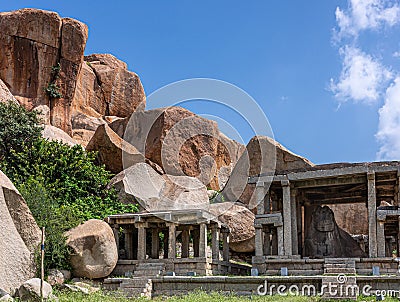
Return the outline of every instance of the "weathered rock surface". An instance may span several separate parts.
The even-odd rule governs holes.
[[[65,284],[63,283],[71,278],[71,275],[70,271],[66,270],[64,270],[50,269],[48,273],[47,281],[51,286]]]
[[[19,288],[17,294],[20,300],[23,301],[37,302],[41,301],[40,292],[41,284],[41,280],[38,278],[33,278],[23,283]],[[43,298],[48,301],[56,300],[52,293],[52,288],[50,284],[45,281],[44,280],[43,287]]]
[[[70,109],[75,90],[77,77],[83,60],[83,54],[88,34],[87,26],[76,20],[68,18],[62,19],[57,13],[35,9],[22,9],[17,11],[0,13],[0,48],[2,52],[0,59],[0,77],[9,88],[11,92],[21,104],[29,110],[41,105],[47,105],[51,110],[51,124],[71,134]],[[62,97],[58,99],[49,99],[44,89],[52,82],[59,86]],[[57,80],[51,67],[60,66],[59,76]]]
[[[132,166],[115,176],[110,182],[109,187],[114,187],[117,191],[121,201],[127,203],[134,203],[138,202],[143,210],[154,211],[180,209],[208,209],[209,205],[209,201],[206,187],[196,178],[185,176],[181,176],[161,175],[154,170],[151,166],[145,163],[140,163]]]
[[[0,171],[0,226],[2,231],[0,233],[0,260],[1,266],[0,283],[0,287],[6,290],[14,289],[20,286],[26,279],[34,276],[36,271],[34,259],[34,253],[40,243],[40,231],[28,207],[20,194],[8,178]]]
[[[72,249],[71,262],[73,269],[73,275],[77,277],[83,277],[91,279],[103,278],[108,276],[112,272],[116,265],[118,258],[118,253],[116,244],[112,229],[106,222],[98,220],[92,219],[72,229],[66,233],[67,239],[67,245]]]
[[[8,88],[0,78],[0,102],[16,101],[14,97],[11,93]]]
[[[302,170],[315,166],[311,162],[304,158],[293,153],[271,138],[264,136],[257,136],[252,138],[246,146],[246,150],[242,155],[234,168],[228,181],[222,193],[227,201],[240,201],[245,204],[251,209],[256,208],[256,200],[254,192],[255,185],[251,185],[247,184],[248,177],[263,174],[273,175],[287,171]]]
[[[362,250],[354,239],[346,232],[337,226],[333,211],[327,206],[317,206],[314,211],[311,218],[311,222],[305,235],[305,255],[314,258],[318,258],[331,257],[335,258],[358,257],[367,257],[366,253]]]
[[[331,205],[328,206],[333,210],[336,221],[339,227],[350,234],[354,235],[357,234],[361,234],[368,235],[368,213],[367,208],[365,204],[361,204],[357,203],[358,204],[349,204]]]
[[[98,159],[100,163],[105,164],[106,168],[114,173],[120,173],[124,168],[124,164],[128,166],[145,161],[144,156],[132,145],[126,142],[120,137],[107,125],[100,125],[91,140],[87,146],[86,150],[91,151],[98,151]]]
[[[66,133],[60,129],[56,127],[49,125],[45,125],[43,130],[42,132],[42,136],[50,141],[56,141],[72,146],[76,145],[77,143],[75,140]]]
[[[236,252],[245,253],[254,252],[255,248],[255,232],[254,223],[255,215],[248,209],[244,206],[238,203],[228,202],[211,204],[209,209],[210,209],[211,214],[215,215],[220,221],[228,226],[230,230],[230,240],[229,245],[232,250]]]
[[[140,112],[134,112],[129,119],[116,121],[109,125],[115,132],[133,145],[150,160],[162,167],[166,174],[181,176],[185,175],[197,178],[212,189],[220,190],[227,177],[225,173],[230,173],[230,169],[237,161],[244,149],[242,145],[228,138],[219,131],[216,122],[202,118],[187,110],[179,107],[169,107]],[[219,173],[223,168],[225,175]],[[222,185],[218,184],[221,179]]]
[[[5,301],[10,302],[15,300],[11,297],[11,295],[9,294],[5,291],[0,288],[0,301]]]

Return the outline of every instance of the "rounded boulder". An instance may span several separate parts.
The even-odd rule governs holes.
[[[73,251],[70,259],[73,270],[73,275],[76,277],[82,277],[92,279],[103,278],[108,276],[112,272],[116,265],[118,260],[118,254],[117,247],[112,229],[106,222],[100,220],[92,219],[72,229],[66,233],[67,239],[67,244]]]

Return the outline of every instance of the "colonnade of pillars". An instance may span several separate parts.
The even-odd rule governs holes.
[[[205,222],[195,226],[191,225],[181,225],[171,222],[164,223],[168,230],[145,222],[139,222],[132,225],[122,225],[124,233],[124,237],[125,255],[128,260],[145,260],[147,256],[153,259],[159,259],[160,251],[160,232],[164,233],[164,258],[172,259],[177,258],[176,245],[177,232],[180,231],[181,235],[181,258],[189,258],[190,237],[193,237],[193,243],[194,257],[207,258],[207,242],[208,226]],[[215,223],[209,225],[211,233],[212,259],[219,260],[220,254],[219,246],[222,239],[223,252],[222,253],[224,261],[229,261],[229,230],[225,228],[221,228]],[[119,243],[119,225],[115,223],[112,227],[117,244],[118,251],[120,250]],[[151,247],[149,251],[147,249],[147,232],[151,232]]]
[[[277,255],[284,255],[286,256],[297,255],[299,251],[299,240],[301,237],[298,233],[299,224],[301,230],[302,221],[296,221],[302,218],[301,212],[301,208],[298,204],[296,199],[298,191],[290,186],[289,180],[281,180],[282,192],[282,204],[283,230],[276,228],[278,247]],[[376,177],[375,172],[367,172],[367,195],[369,242],[369,258],[385,257],[385,222],[377,219]],[[256,256],[268,255],[272,248],[268,243],[276,240],[266,240],[265,237],[270,238],[270,234],[266,230],[266,226],[259,225],[255,225],[256,229]],[[265,185],[263,181],[256,184],[257,208],[257,214],[261,216],[267,214],[270,207],[270,201],[269,192],[265,192]],[[397,187],[395,191],[395,199],[397,199],[397,204],[400,204],[400,175],[398,175]],[[310,215],[312,211],[309,209],[305,210],[305,216]],[[281,241],[283,246],[278,246]],[[307,217],[305,217],[305,223],[307,223]],[[399,231],[400,229],[400,219],[399,221]]]

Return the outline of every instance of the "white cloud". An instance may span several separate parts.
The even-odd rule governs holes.
[[[394,83],[387,89],[386,93],[385,104],[379,111],[379,129],[376,136],[381,146],[377,156],[378,160],[400,160],[400,77],[398,76],[394,81]]]
[[[398,51],[395,52],[391,55],[396,58],[399,58],[400,56],[400,52]]]
[[[377,29],[386,26],[393,26],[400,22],[400,8],[399,3],[387,0],[350,0],[349,7],[347,10],[341,10],[338,6],[336,10],[336,18],[339,29],[336,33],[336,39],[339,40],[344,36],[352,36],[356,37],[360,31],[368,29]]]
[[[366,54],[359,49],[354,47],[346,46],[340,49],[340,52],[343,57],[343,64],[341,73],[338,83],[331,79],[330,90],[334,93],[336,98],[341,102],[345,102],[351,99],[355,101],[370,104],[376,102],[381,95],[381,92],[387,82],[392,76],[391,72],[377,60]]]

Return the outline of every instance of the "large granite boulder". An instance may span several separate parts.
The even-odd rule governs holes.
[[[106,124],[110,120],[109,116],[123,118],[127,117],[132,113],[136,111],[143,111],[146,103],[146,98],[144,90],[138,75],[131,71],[127,70],[127,65],[110,54],[93,54],[85,57],[85,63],[83,64],[77,79],[77,85],[72,105],[72,119],[73,137],[79,141],[83,146],[87,145],[99,125]]]
[[[140,163],[132,166],[115,176],[111,181],[109,185],[117,190],[120,200],[125,203],[139,203],[142,210],[152,211],[193,209],[208,209],[209,205],[209,201],[206,187],[197,179],[192,177],[184,176],[161,175],[146,163]]]
[[[43,138],[47,139],[50,141],[57,141],[68,145],[72,147],[73,146],[77,144],[77,142],[65,132],[58,128],[50,125],[44,125],[44,127],[42,131],[42,134]]]
[[[106,277],[112,272],[116,265],[118,260],[118,253],[114,235],[111,227],[105,222],[100,220],[92,219],[70,230],[66,233],[67,239],[67,244],[72,250],[71,258],[70,259],[73,270],[73,275],[76,277],[82,277],[92,279],[102,278]]]
[[[262,175],[273,175],[290,171],[305,170],[315,165],[308,160],[293,153],[271,138],[264,136],[254,136],[249,142],[246,147],[246,151],[242,155],[235,166],[225,187],[222,193],[226,201],[239,201],[247,205],[249,209],[255,209],[257,205],[254,192],[255,188],[255,184],[248,184],[248,177]]]
[[[61,18],[57,13],[35,9],[22,9],[17,11],[0,13],[0,48],[2,52],[0,59],[0,76],[16,99],[29,110],[41,105],[47,105],[51,110],[51,118],[50,123],[71,135],[71,105],[75,90],[77,77],[83,61],[83,55],[88,33],[87,26],[76,20],[68,18]],[[51,98],[46,94],[45,89],[51,83],[56,84],[62,96],[61,98]],[[59,66],[58,76],[56,77],[53,67]]]
[[[99,162],[105,165],[107,169],[114,173],[120,173],[124,168],[124,164],[128,166],[145,161],[143,154],[138,151],[134,146],[125,141],[120,137],[107,125],[104,124],[99,126],[86,148],[87,151],[98,151],[98,158]]]
[[[109,125],[115,132],[133,145],[150,160],[162,167],[165,173],[170,175],[195,177],[212,189],[219,190],[223,187],[233,166],[237,161],[244,149],[242,145],[228,138],[220,132],[216,122],[200,117],[185,109],[178,107],[169,107],[133,113],[129,119],[119,120]]]
[[[1,230],[0,235],[0,261],[1,265],[0,282],[0,288],[9,291],[19,287],[25,280],[34,277],[36,271],[36,267],[34,259],[34,254],[40,244],[41,234],[39,229],[28,207],[20,194],[8,178],[0,170],[0,226]]]
[[[22,284],[19,288],[17,292],[17,296],[19,297],[20,301],[37,302],[41,302],[41,294],[40,296],[41,288],[41,280],[38,278],[32,278]],[[43,287],[43,297],[45,301],[57,301],[56,297],[53,294],[52,286],[44,280]]]
[[[321,258],[330,257],[334,258],[367,257],[366,253],[362,250],[355,240],[346,232],[340,228],[337,225],[333,211],[327,206],[316,206],[312,214],[311,220],[306,231],[305,238],[305,255],[312,258]]]
[[[241,253],[250,253],[255,251],[255,232],[254,223],[255,215],[248,209],[244,206],[238,203],[228,202],[219,203],[211,204],[209,208],[210,212],[223,223],[227,225],[230,229],[229,242],[229,246],[233,251]]]
[[[339,227],[345,231],[352,235],[368,235],[368,209],[364,203],[358,203],[354,204],[345,204],[331,205],[329,206],[334,213],[335,219]]]

